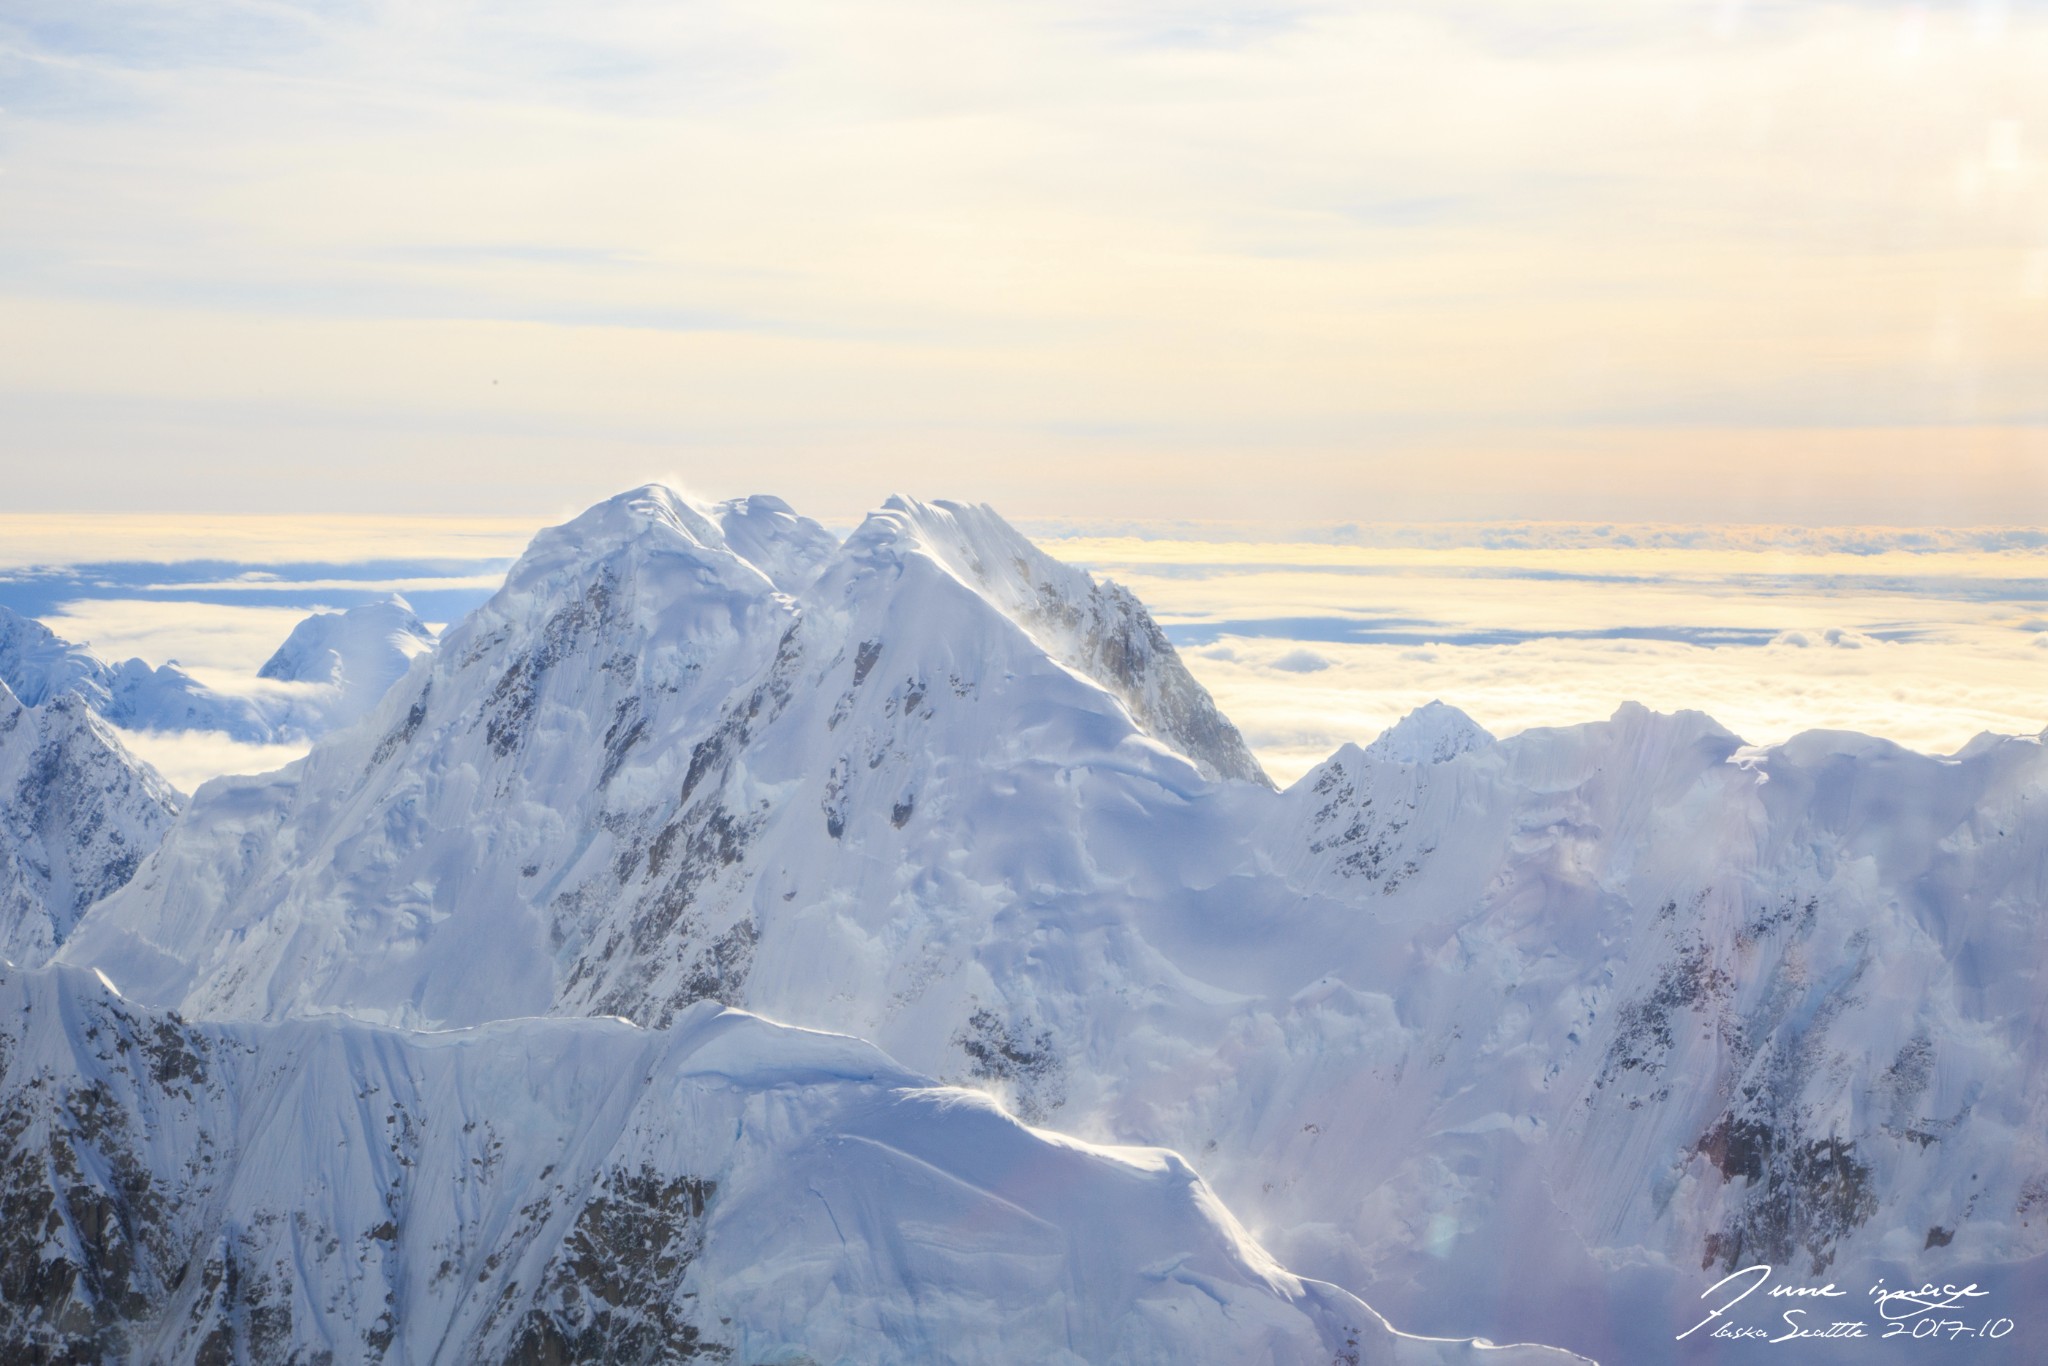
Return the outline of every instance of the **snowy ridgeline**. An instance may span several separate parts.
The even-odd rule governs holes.
[[[39,707],[26,706],[0,681],[0,958],[30,966],[45,961],[92,903],[126,883],[161,840],[179,806],[176,794],[122,746],[108,725],[77,695],[63,691]]]
[[[2048,884],[2048,758],[2037,738],[1985,739],[1947,760],[1833,733],[1753,753],[1704,716],[1623,709],[1608,723],[1494,739],[1450,707],[1430,707],[1277,793],[1135,598],[1047,558],[986,510],[894,500],[841,543],[772,498],[702,508],[648,487],[540,535],[499,594],[420,657],[370,714],[277,774],[207,783],[131,883],[84,914],[56,960],[103,971],[133,1000],[211,1020],[265,1058],[291,1054],[317,1014],[414,1031],[533,1016],[618,1016],[688,1034],[712,1000],[872,1040],[919,1074],[997,1092],[1023,1118],[1102,1141],[1176,1149],[1288,1268],[1357,1290],[1406,1330],[1561,1343],[1614,1363],[1692,1359],[1674,1340],[1706,1287],[1735,1268],[1769,1261],[1787,1278],[1985,1279],[2042,1303],[2048,1152],[2040,981]],[[425,1050],[433,1039],[326,1022],[330,1034]],[[500,1263],[484,1277],[515,1301],[541,1283]],[[1947,1360],[2012,1360],[1993,1345],[1951,1342]],[[1331,1324],[1283,1295],[1308,1343]],[[962,1265],[999,1250],[953,1231]],[[483,1031],[571,1031],[599,1027],[527,1021]],[[1193,1360],[1252,1360],[1220,1340]],[[548,1151],[507,1135],[537,1171]]]
[[[126,730],[160,732],[213,731],[248,744],[310,739],[361,718],[405,672],[411,660],[431,647],[432,633],[396,595],[342,612],[319,612],[301,621],[257,675],[271,685],[236,693],[207,686],[172,662],[154,667],[137,658],[110,665],[83,647],[61,639],[41,623],[0,606],[0,680],[21,702],[33,707],[62,696],[75,696],[103,719]]]
[[[1402,1338],[1345,1291],[1287,1274],[1250,1239],[1179,1156],[1160,1149],[1094,1147],[1025,1127],[979,1093],[936,1087],[857,1039],[793,1029],[703,1002],[657,1033],[616,1021],[521,1020],[444,1034],[407,1034],[340,1020],[208,1026],[129,1006],[88,973],[0,972],[0,1338],[14,1360],[605,1362],[737,1361],[1362,1362],[1565,1366],[1566,1354]]]

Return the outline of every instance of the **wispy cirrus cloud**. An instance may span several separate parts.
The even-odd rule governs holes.
[[[23,503],[521,510],[587,501],[674,465],[719,494],[772,485],[843,518],[895,486],[993,499],[1013,513],[1067,511],[1079,498],[1159,516],[1564,517],[2041,522],[2048,504],[2048,420],[2037,378],[2048,363],[2048,15],[2032,4],[1949,9],[1577,0],[1564,5],[827,3],[127,3],[83,8],[33,0],[0,16],[10,214],[0,226],[0,402]]]

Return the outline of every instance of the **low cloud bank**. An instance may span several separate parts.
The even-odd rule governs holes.
[[[1220,558],[1215,542],[1150,540],[1140,550],[1072,542],[1054,548],[1130,585],[1148,603],[1277,781],[1291,781],[1346,741],[1364,741],[1432,697],[1452,702],[1496,734],[1601,719],[1627,700],[1662,710],[1701,709],[1752,743],[1773,744],[1806,729],[1861,730],[1931,754],[1953,753],[1978,733],[2037,734],[2048,722],[2040,681],[2048,659],[2047,590],[2038,556],[1984,550],[1985,533],[1955,533],[1949,552],[1885,550],[1879,558],[1643,548],[1538,555],[1518,547],[1380,556],[1364,573],[1354,548],[1296,543]],[[1763,539],[1772,528],[1709,528],[1701,535],[1731,545]]]
[[[305,755],[310,744],[253,744],[239,742],[217,732],[196,731],[172,732],[118,731],[121,739],[131,752],[153,766],[172,785],[188,795],[207,779],[228,774],[251,774],[273,771]]]

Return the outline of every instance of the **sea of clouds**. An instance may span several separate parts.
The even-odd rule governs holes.
[[[1701,709],[1753,744],[1773,744],[1806,729],[1855,729],[1934,754],[1952,753],[1981,732],[2038,734],[2048,719],[2048,560],[2039,531],[1890,531],[1872,528],[1491,526],[1350,528],[1321,540],[1260,541],[1204,535],[1046,537],[1049,549],[1126,583],[1143,598],[1278,780],[1293,779],[1345,740],[1363,740],[1432,697],[1458,705],[1497,734],[1598,719],[1631,699],[1660,710]]]
[[[1142,597],[1278,781],[1289,782],[1345,741],[1366,741],[1411,708],[1440,697],[1498,734],[1604,718],[1623,702],[1705,711],[1752,744],[1772,744],[1807,728],[1859,730],[1929,753],[1953,753],[1980,732],[2038,734],[2048,718],[2048,533],[2032,530],[1638,526],[1506,523],[1315,527],[1182,522],[1093,524],[1022,522],[1052,553],[1127,584]],[[174,660],[212,687],[258,691],[257,669],[300,617],[402,591],[429,623],[449,623],[488,597],[533,528],[517,519],[238,518],[210,521],[0,517],[0,601],[109,659]],[[302,751],[192,734],[129,736],[132,745],[187,791],[213,773],[271,769]]]

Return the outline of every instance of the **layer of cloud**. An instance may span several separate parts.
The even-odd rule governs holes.
[[[1951,753],[1980,731],[2033,734],[2048,723],[2040,681],[2048,664],[2048,573],[2009,533],[1953,533],[1938,537],[1868,528],[1791,543],[1770,528],[1719,528],[1658,544],[1651,529],[1615,525],[1603,538],[1508,526],[1452,544],[1402,547],[1400,529],[1365,528],[1344,543],[1174,539],[1143,525],[1136,537],[1045,542],[1053,553],[1121,580],[1143,597],[1276,778],[1291,779],[1346,741],[1364,741],[1432,697],[1460,706],[1497,734],[1603,718],[1624,701],[1707,711],[1749,741],[1769,744],[1809,728],[1859,729],[1932,753]],[[45,618],[53,628],[111,658],[176,659],[210,685],[244,691],[270,687],[253,674],[307,609],[182,600],[165,596],[69,600]],[[137,749],[168,764],[182,787],[219,772],[272,767],[297,751],[235,745],[209,737],[140,737]],[[292,522],[245,528],[243,545],[291,544]],[[277,562],[240,571],[289,588],[292,571]]]
[[[1818,650],[1793,646],[1712,649],[1664,642],[1591,642],[1544,640],[1515,645],[1412,649],[1390,646],[1317,646],[1331,667],[1309,674],[1282,671],[1289,649],[1280,641],[1239,641],[1187,651],[1187,664],[1237,723],[1275,780],[1291,782],[1346,741],[1366,741],[1409,711],[1435,698],[1453,703],[1497,735],[1606,718],[1622,701],[1639,701],[1658,710],[1701,709],[1751,743],[1771,744],[1809,729],[1841,729],[1881,736],[1926,753],[1951,754],[1979,733],[2038,734],[2048,725],[2041,686],[2048,650],[1987,636],[1929,644],[1881,644],[1861,650]]]
[[[304,744],[265,745],[238,742],[218,733],[197,731],[171,732],[119,731],[119,736],[128,749],[153,767],[176,788],[188,794],[208,780],[222,775],[268,773],[303,756],[311,746]]]
[[[153,665],[175,662],[208,685],[242,691],[257,686],[256,672],[308,612],[294,608],[225,606],[171,599],[147,600],[125,599],[76,600],[41,620],[60,637],[88,648],[111,663],[138,656]]]
[[[1882,736],[1927,753],[1952,753],[1978,733],[2038,734],[2048,722],[2041,680],[2048,643],[2048,583],[2037,556],[2008,551],[1783,554],[1766,550],[1614,549],[1379,551],[1328,545],[1255,546],[1234,557],[1212,543],[1149,539],[1139,544],[1060,542],[1055,548],[1129,584],[1181,641],[1190,669],[1207,685],[1277,779],[1292,780],[1346,741],[1366,741],[1411,709],[1437,697],[1460,707],[1497,734],[1604,718],[1626,700],[1665,710],[1702,709],[1752,743],[1774,743],[1806,729],[1847,729]],[[1742,545],[1748,537],[1735,528],[1723,540]]]

